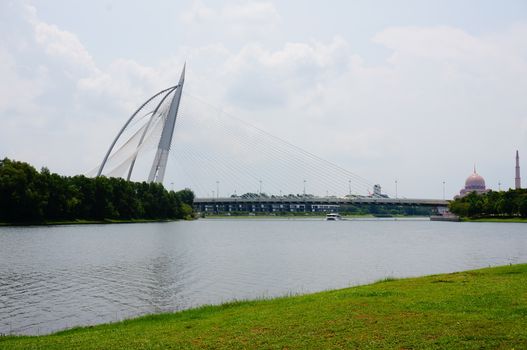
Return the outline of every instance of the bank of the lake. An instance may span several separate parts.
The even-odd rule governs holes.
[[[93,220],[65,220],[55,221],[33,222],[23,223],[25,222],[8,223],[4,223],[0,222],[0,226],[49,226],[72,225],[79,225],[102,224],[121,224],[144,223],[157,223],[177,221],[182,219],[130,219],[124,220],[115,219]],[[189,217],[183,220],[192,220],[195,218]]]
[[[395,280],[390,279],[369,285],[300,296],[286,297],[269,300],[237,302],[216,306],[208,306],[176,313],[147,316],[117,323],[75,329],[39,337],[0,337],[0,348],[5,349],[88,349],[203,348],[226,349],[266,348],[313,349],[332,348],[390,349],[394,348],[461,349],[522,349],[527,347],[527,264],[521,264],[425,277]]]
[[[476,218],[472,218],[464,217],[460,219],[462,220],[460,221],[470,222],[478,222],[507,223],[527,223],[527,218],[517,217],[492,217]]]

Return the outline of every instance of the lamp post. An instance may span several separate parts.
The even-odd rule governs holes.
[[[303,192],[304,208],[304,213],[305,213],[307,209],[306,206],[307,206],[306,203],[306,181],[304,178],[303,183]]]
[[[442,185],[443,185],[442,187],[443,197],[442,197],[444,201],[445,199],[445,181],[442,181]]]
[[[216,195],[218,199],[219,197],[219,181],[216,181]]]
[[[398,181],[396,178],[395,183],[395,198],[398,199]]]
[[[262,180],[259,180],[259,196],[263,195],[262,194]]]

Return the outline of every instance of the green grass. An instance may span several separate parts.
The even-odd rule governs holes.
[[[258,301],[237,302],[216,306],[208,306],[176,313],[147,316],[118,323],[75,329],[39,337],[0,337],[0,349],[253,349],[527,349],[527,264],[408,279],[386,279],[370,285],[306,295]]]
[[[462,218],[462,221],[473,222],[499,222],[518,223],[527,223],[527,218],[515,217],[502,217],[504,218],[496,217],[490,217],[486,218]]]

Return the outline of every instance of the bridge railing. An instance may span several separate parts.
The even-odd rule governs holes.
[[[362,197],[350,198],[328,197],[254,197],[250,198],[232,197],[218,198],[196,198],[194,201],[195,204],[232,203],[264,203],[268,204],[277,203],[296,203],[300,204],[304,203],[309,204],[374,204],[407,205],[442,206],[447,206],[449,202],[448,200],[435,199],[422,199],[400,198],[382,198]]]

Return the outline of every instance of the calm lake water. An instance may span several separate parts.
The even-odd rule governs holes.
[[[359,220],[327,222],[320,219],[310,220],[209,219],[190,222],[108,225],[93,225],[34,227],[0,227],[0,334],[43,334],[75,326],[108,322],[143,314],[179,310],[210,303],[215,304],[236,299],[250,299],[333,289],[372,282],[387,277],[415,276],[514,263],[527,262],[527,224],[505,223],[466,223],[432,222],[425,220]]]

